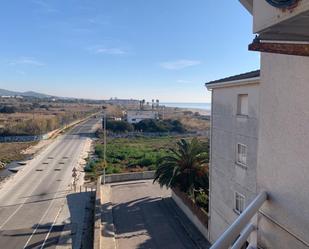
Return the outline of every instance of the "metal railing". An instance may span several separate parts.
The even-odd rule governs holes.
[[[229,249],[227,248],[236,249],[240,249],[245,243],[252,232],[256,230],[256,226],[250,222],[251,220],[257,213],[260,208],[267,199],[267,192],[262,192],[257,196],[232,224],[217,240],[210,249]],[[253,248],[257,245],[249,245],[248,248]]]

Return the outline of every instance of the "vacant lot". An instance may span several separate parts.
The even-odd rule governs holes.
[[[183,137],[180,135],[176,137],[165,136],[163,137],[147,137],[125,138],[109,138],[107,142],[107,163],[106,174],[130,172],[137,172],[151,170],[155,170],[159,159],[169,154],[169,149],[174,147],[178,140]],[[86,167],[86,169],[90,174],[100,174],[104,167],[103,157],[104,152],[103,150],[104,146],[102,138],[96,142],[95,152],[97,159],[90,161]],[[200,137],[200,140],[207,141],[207,138]],[[193,138],[185,138],[189,140]]]
[[[22,151],[35,144],[35,142],[30,142],[32,143],[0,143],[0,162],[8,163],[15,160],[23,160],[29,155],[22,154]]]

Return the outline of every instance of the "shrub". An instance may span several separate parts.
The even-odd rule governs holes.
[[[125,121],[107,121],[106,127],[107,129],[112,131],[116,133],[123,132],[129,132],[134,130],[134,127],[129,123]]]
[[[0,113],[4,113],[9,114],[15,113],[17,110],[17,108],[13,106],[3,106],[1,107],[0,108]]]
[[[183,133],[186,131],[184,127],[180,121],[176,120],[161,120],[145,119],[134,125],[136,131],[137,130],[138,130],[146,132],[174,132]]]
[[[202,208],[207,212],[208,212],[208,206],[209,198],[206,192],[204,191],[199,191],[195,193],[195,202],[198,206]]]

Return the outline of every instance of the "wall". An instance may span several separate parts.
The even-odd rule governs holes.
[[[214,242],[238,216],[234,211],[234,192],[237,191],[246,197],[246,205],[250,203],[256,195],[256,172],[257,150],[258,120],[258,106],[259,84],[249,84],[245,85],[212,89],[212,119],[211,142],[210,190],[210,241]],[[236,115],[237,111],[237,98],[238,94],[248,94],[249,108],[248,117],[240,117]],[[237,143],[242,143],[247,145],[248,154],[247,155],[247,168],[243,168],[236,164],[236,147]]]
[[[259,243],[263,248],[298,249],[309,248],[309,182],[308,178],[309,174],[309,102],[309,57],[304,57],[269,54],[262,53],[261,58],[261,68],[262,72],[260,88],[260,112],[258,154],[258,173],[257,178],[259,191],[266,190],[270,195],[270,201],[260,210],[266,215],[261,215],[259,226]]]
[[[207,223],[205,226],[201,221],[195,213],[187,206],[179,195],[175,190],[172,190],[172,198],[180,209],[183,211],[188,218],[195,226],[207,240],[209,239],[208,236],[209,232],[208,234]],[[205,216],[207,215],[205,212]],[[206,219],[204,220],[207,220],[207,216]]]
[[[27,136],[1,136],[0,139],[0,143],[17,142],[28,142],[39,141],[43,139],[44,139],[45,135],[31,135]]]
[[[118,182],[129,181],[141,180],[152,179],[154,178],[154,171],[146,171],[144,172],[125,173],[118,174],[114,174],[106,175],[105,182],[108,183]],[[103,176],[102,178],[102,184],[103,182]]]
[[[305,0],[299,2],[299,3],[295,8],[290,11],[286,10],[287,11],[282,11],[281,9],[273,7],[270,5],[264,0],[263,1],[259,0],[254,0],[253,17],[253,25],[254,33],[258,33],[268,28],[273,25],[277,24],[283,21],[293,17],[299,14],[309,10],[309,1]]]

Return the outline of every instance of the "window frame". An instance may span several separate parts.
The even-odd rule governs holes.
[[[249,94],[247,93],[240,93],[238,94],[237,95],[237,106],[236,115],[240,117],[248,117],[249,115]],[[242,113],[243,107],[242,109],[241,98],[242,96],[246,96],[247,98],[247,113]]]
[[[246,197],[242,194],[237,191],[234,191],[234,209],[233,207],[234,212],[238,214],[239,215],[245,210],[246,206]],[[242,210],[237,209],[237,200],[238,200],[237,196],[240,196],[238,197],[242,198]]]
[[[243,167],[247,167],[247,160],[248,150],[248,146],[242,143],[237,143],[236,146],[236,164],[243,166]],[[241,157],[238,155],[240,155],[239,152],[239,146],[241,146],[245,147],[245,163],[244,163],[238,159]]]

